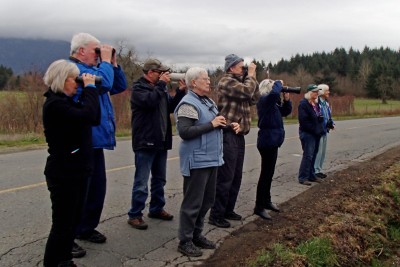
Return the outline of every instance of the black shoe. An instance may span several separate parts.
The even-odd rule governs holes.
[[[83,240],[94,243],[102,243],[106,242],[106,236],[96,230],[94,230],[88,233],[81,234],[77,236],[77,239],[82,240]]]
[[[315,179],[309,179],[310,182],[322,183],[324,181],[320,178],[316,177]]]
[[[307,180],[303,180],[305,181],[299,181],[299,183],[305,185],[310,186],[313,184]]]
[[[86,250],[81,247],[76,243],[74,241],[72,251],[72,257],[75,258],[80,258],[86,255]]]
[[[327,177],[327,175],[323,173],[316,173],[315,176],[319,178],[323,179]]]
[[[258,208],[254,209],[254,214],[257,215],[266,220],[272,220],[272,218],[265,209],[256,209]]]
[[[76,263],[75,265],[73,261],[67,260],[69,261],[64,261],[59,263],[57,266],[58,267],[77,267]]]
[[[242,219],[242,216],[238,214],[233,211],[226,213],[224,217],[225,219],[239,221]]]
[[[185,255],[189,257],[199,257],[203,255],[202,251],[197,246],[196,247],[192,241],[187,241],[189,242],[179,243],[178,247],[178,251]]]
[[[213,219],[215,218],[209,218],[209,222],[208,223],[212,225],[214,225],[221,228],[229,228],[231,225],[228,221],[223,218],[219,218]]]
[[[276,205],[271,202],[269,202],[266,206],[265,208],[269,210],[271,210],[275,212],[280,212],[280,210]]]
[[[216,247],[215,243],[205,238],[205,237],[201,235],[193,239],[193,244],[197,247],[199,247],[205,249],[215,249]]]

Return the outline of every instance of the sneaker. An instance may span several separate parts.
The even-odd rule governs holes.
[[[76,243],[74,241],[72,249],[72,257],[75,258],[80,258],[86,255],[86,250],[84,249]]]
[[[94,230],[88,233],[77,235],[77,239],[82,240],[83,240],[94,243],[102,243],[106,242],[106,236],[96,230]]]
[[[195,246],[198,247],[205,249],[215,249],[216,247],[215,243],[207,239],[202,235],[192,239],[194,240],[192,241]]]
[[[134,228],[141,230],[145,230],[149,227],[148,226],[141,217],[138,218],[128,219],[128,221],[127,221],[129,225],[130,225]]]
[[[187,241],[189,242],[179,243],[178,247],[178,251],[185,255],[189,257],[199,257],[203,255],[202,251],[197,246],[196,247],[192,241]]]
[[[305,180],[303,181],[299,181],[299,183],[304,185],[311,186],[312,185],[311,182],[307,181],[309,180]]]
[[[221,228],[229,228],[231,225],[228,221],[223,218],[209,218],[209,222],[208,223],[212,225],[214,225]]]
[[[224,218],[229,220],[233,220],[240,221],[242,218],[242,216],[238,214],[233,211],[230,212],[225,214]]]
[[[323,179],[327,177],[327,175],[323,173],[316,173],[315,176],[319,178]]]
[[[164,210],[160,211],[162,212],[156,213],[149,213],[148,216],[150,218],[154,218],[158,219],[165,220],[169,221],[173,219],[173,215],[170,214]]]

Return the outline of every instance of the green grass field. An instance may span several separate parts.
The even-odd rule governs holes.
[[[356,98],[354,102],[355,113],[358,114],[380,113],[385,111],[390,112],[400,111],[400,101],[398,100],[389,100],[388,99],[387,104],[382,104],[382,100],[378,99],[364,99],[360,98],[358,99]]]

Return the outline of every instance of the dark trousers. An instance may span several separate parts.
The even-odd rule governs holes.
[[[87,184],[87,178],[83,177],[46,177],[47,186],[50,193],[50,197],[52,204],[52,227],[46,245],[43,264],[47,267],[57,266],[60,262],[72,260],[72,256],[71,252],[75,235],[76,229],[81,218],[86,190]]]
[[[183,199],[180,210],[179,231],[179,240],[182,242],[192,241],[193,237],[197,237],[201,235],[203,228],[205,215],[214,203],[216,186],[216,180],[218,167],[209,167],[211,168],[191,169],[189,178],[184,176],[183,193]]]
[[[245,141],[243,135],[238,135],[231,131],[228,131],[223,133],[223,153],[224,165],[218,168],[217,180],[216,197],[215,202],[211,210],[210,215],[211,218],[223,218],[228,213],[232,212],[234,209],[241,184],[243,166],[245,151]]]
[[[93,158],[94,163],[93,170],[93,175],[89,178],[83,213],[82,219],[79,225],[77,232],[78,235],[88,233],[92,231],[98,226],[103,209],[106,192],[106,177],[105,162],[104,153],[103,149],[94,149]]]
[[[257,186],[256,203],[256,208],[263,209],[267,206],[267,204],[271,202],[271,192],[270,194],[272,179],[274,174],[278,153],[278,148],[261,149],[258,149],[261,156],[261,171],[259,179]]]

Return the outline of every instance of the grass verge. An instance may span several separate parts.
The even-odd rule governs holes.
[[[371,186],[360,195],[355,196],[350,194],[342,199],[338,209],[331,215],[326,217],[313,234],[312,238],[304,240],[297,244],[285,243],[274,243],[271,248],[265,248],[258,252],[257,256],[248,261],[248,266],[351,266],[399,266],[400,262],[400,189],[400,163],[396,163],[371,181],[365,181],[364,183],[371,182]]]

